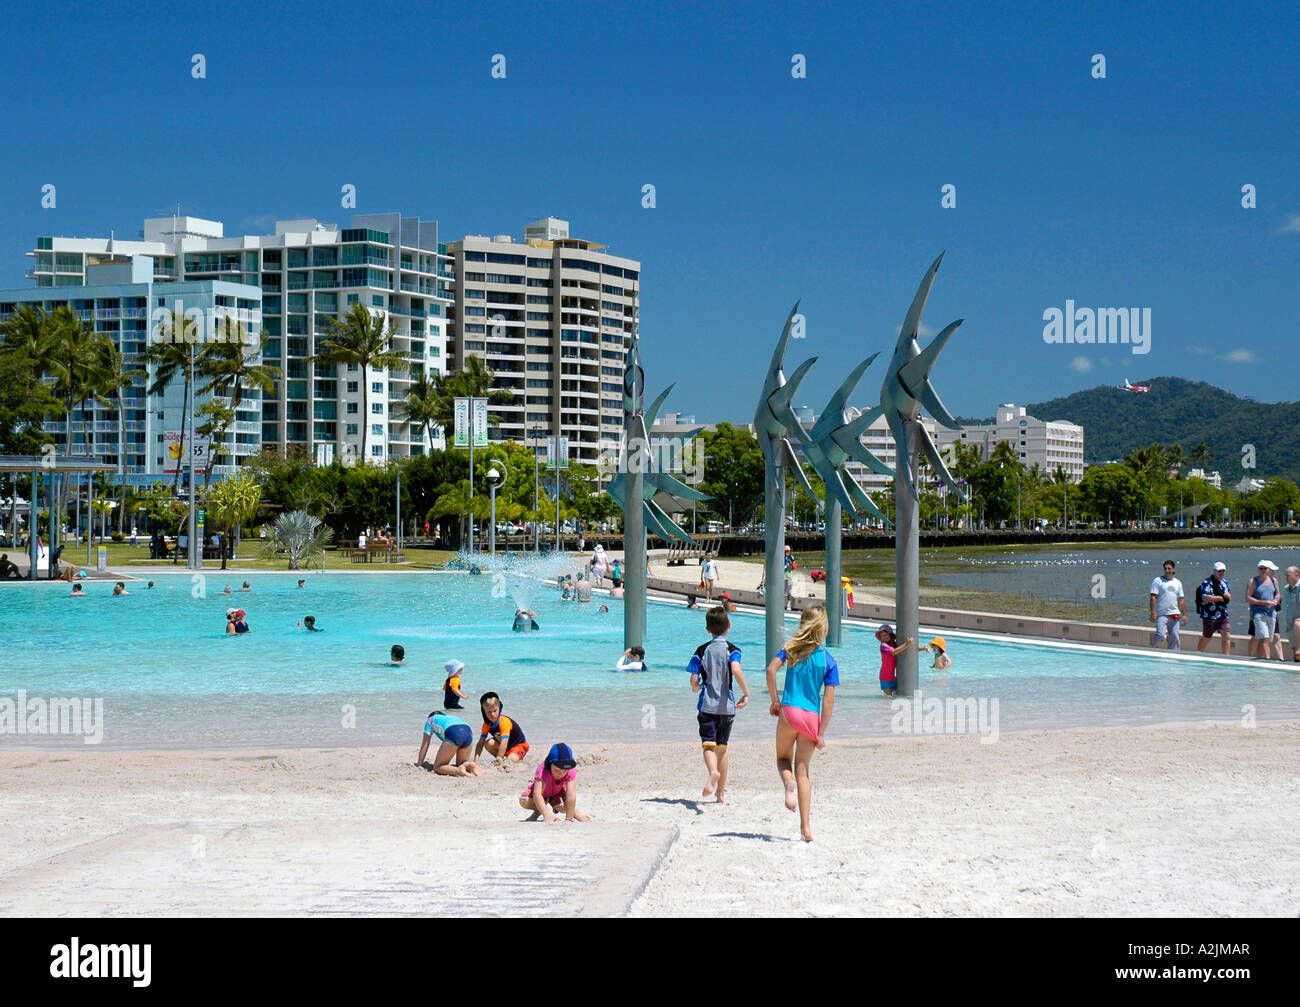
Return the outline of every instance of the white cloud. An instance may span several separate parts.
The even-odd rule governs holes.
[[[1237,348],[1219,358],[1231,363],[1242,364],[1251,364],[1256,363],[1256,357],[1252,350],[1245,348]]]
[[[1094,367],[1093,361],[1088,356],[1079,356],[1072,359],[1070,363],[1071,369],[1077,373],[1082,374],[1090,372]]]
[[[1188,348],[1193,353],[1199,355],[1206,355],[1212,352],[1211,348],[1193,345]]]
[[[1287,223],[1280,229],[1279,233],[1293,233],[1300,232],[1300,214],[1290,214]]]

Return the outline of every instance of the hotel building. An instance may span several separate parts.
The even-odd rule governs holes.
[[[640,262],[606,253],[605,246],[569,236],[569,222],[549,216],[526,226],[520,242],[508,235],[470,236],[446,244],[454,273],[456,303],[449,311],[448,361],[450,369],[461,367],[468,355],[480,356],[495,375],[494,387],[511,392],[512,401],[490,407],[501,422],[488,428],[491,441],[514,440],[544,454],[546,438],[557,433],[569,439],[571,461],[596,465],[603,441],[618,441],[623,433],[622,382],[626,354],[638,312]]]
[[[999,405],[994,423],[967,426],[956,432],[941,426],[938,431],[940,449],[958,442],[979,447],[985,460],[989,459],[996,444],[1004,441],[1011,444],[1022,464],[1029,468],[1037,464],[1044,475],[1050,477],[1060,467],[1072,483],[1081,482],[1084,469],[1084,428],[1066,421],[1044,421],[1028,415],[1025,408],[1010,404]]]

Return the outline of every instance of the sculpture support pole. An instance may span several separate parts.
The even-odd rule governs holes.
[[[841,587],[842,565],[841,543],[842,539],[842,505],[836,495],[828,493],[826,504],[826,564],[825,579],[828,628],[826,642],[827,646],[838,646],[841,642],[842,594]]]
[[[627,426],[627,448],[623,455],[627,465],[624,514],[624,577],[625,581],[624,618],[625,648],[645,645],[647,592],[647,547],[643,506],[644,453],[646,446],[639,437],[633,438],[634,417],[629,414]]]
[[[895,478],[896,579],[896,601],[895,624],[898,642],[917,637],[919,621],[919,504],[900,474]],[[918,686],[918,662],[917,645],[912,645],[897,656],[898,696],[911,697]],[[922,428],[918,420],[905,420],[906,449],[897,453],[897,466],[907,464],[915,486],[917,477],[917,459],[921,441]]]
[[[764,513],[766,550],[765,561],[765,605],[766,651],[765,664],[770,662],[784,645],[784,553],[785,487],[786,467],[783,459],[778,461],[775,456],[783,450],[778,442],[772,445],[773,458],[766,460],[765,509]]]

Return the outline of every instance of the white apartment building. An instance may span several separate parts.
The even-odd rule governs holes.
[[[1200,479],[1217,489],[1222,489],[1222,478],[1221,474],[1218,470],[1208,473],[1204,468],[1192,468],[1187,473],[1187,478],[1195,478]]]
[[[604,245],[569,237],[569,222],[549,216],[527,225],[520,242],[508,235],[470,235],[446,245],[454,270],[456,305],[449,311],[448,367],[460,368],[468,355],[479,355],[495,376],[494,387],[510,391],[514,401],[490,407],[501,422],[488,428],[491,441],[516,441],[544,454],[546,438],[557,433],[569,439],[570,459],[581,464],[598,464],[602,441],[618,441],[623,431],[622,386],[624,364],[639,305],[640,262],[606,253]]]
[[[999,405],[994,423],[968,426],[956,431],[942,427],[937,430],[941,450],[955,443],[979,446],[986,460],[990,457],[995,446],[1004,441],[1011,444],[1021,462],[1027,467],[1037,464],[1045,476],[1051,476],[1059,466],[1073,483],[1081,482],[1084,469],[1084,429],[1076,424],[1061,420],[1046,421],[1027,415],[1026,409],[1012,404]]]
[[[177,377],[157,396],[146,393],[156,371],[145,358],[152,338],[151,324],[160,312],[199,313],[206,325],[224,326],[226,318],[252,332],[260,328],[262,291],[257,287],[224,279],[158,280],[155,263],[149,256],[137,255],[123,261],[116,258],[102,262],[94,255],[75,277],[85,283],[0,290],[0,323],[29,305],[49,312],[65,306],[96,333],[108,337],[124,357],[124,369],[146,372],[122,392],[121,417],[116,402],[100,402],[92,395],[69,414],[46,420],[44,425],[59,451],[119,465],[128,483],[143,483],[177,470],[176,456],[168,453],[174,446],[178,451],[188,416],[183,377]],[[216,474],[260,455],[262,448],[262,403],[256,389],[246,392],[229,425],[212,443],[212,454],[235,462],[213,467]],[[200,376],[195,390],[196,430],[204,424],[203,407],[212,401],[233,408],[233,397],[204,392],[205,380]],[[249,363],[261,363],[260,355],[250,346]]]
[[[438,222],[388,213],[352,215],[350,228],[312,218],[277,221],[274,234],[226,236],[222,222],[180,215],[146,220],[139,239],[42,237],[29,255],[36,260],[26,275],[40,288],[78,287],[87,282],[87,270],[98,264],[127,262],[135,255],[152,257],[152,284],[200,280],[219,280],[259,288],[264,362],[282,369],[274,394],[258,401],[258,439],[263,447],[327,462],[336,457],[359,456],[363,424],[368,426],[368,451],[373,462],[421,454],[444,445],[440,430],[430,440],[419,427],[406,423],[400,406],[419,372],[442,373],[447,365],[446,309],[452,303],[450,258],[438,239]],[[362,373],[354,366],[328,366],[311,362],[330,330],[328,319],[342,319],[357,302],[386,320],[392,347],[406,355],[410,366]],[[363,382],[369,386],[369,413],[363,417]],[[234,469],[218,466],[218,475]]]

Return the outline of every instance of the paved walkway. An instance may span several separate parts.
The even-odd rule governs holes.
[[[394,916],[607,917],[624,915],[646,886],[677,836],[677,827],[655,828],[623,823],[533,824],[509,830],[460,822],[416,821],[403,825],[388,821],[223,822],[211,820],[139,826],[30,864],[0,879],[0,917],[238,916]],[[412,803],[412,818],[419,818],[419,805]]]

